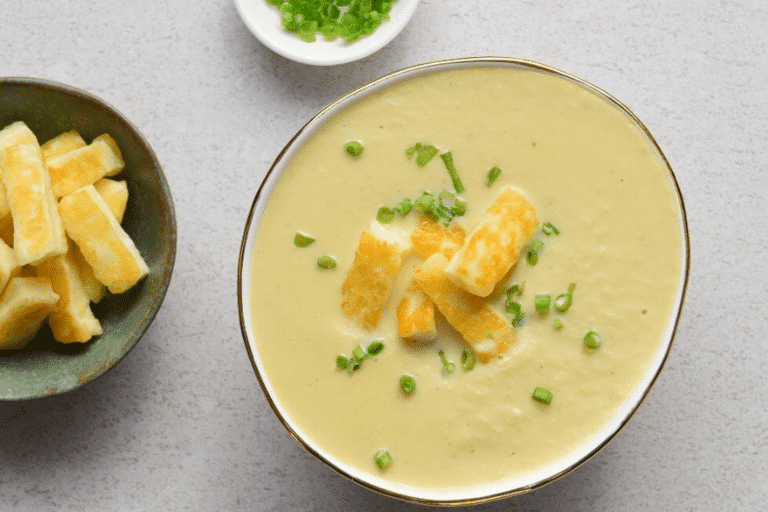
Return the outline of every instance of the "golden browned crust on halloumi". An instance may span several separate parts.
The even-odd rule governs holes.
[[[437,331],[435,319],[435,309],[434,305],[427,295],[414,282],[407,290],[397,308],[396,315],[398,322],[398,330],[400,337],[408,341],[421,342],[434,341],[437,337]]]
[[[484,299],[468,292],[454,284],[443,271],[449,261],[443,254],[435,253],[426,260],[415,272],[415,279],[420,288],[426,293],[451,326],[456,329],[477,354],[479,359],[485,363],[506,351],[516,339],[516,334],[507,321],[487,306]]]
[[[538,228],[538,220],[535,208],[521,192],[511,187],[506,187],[484,214],[458,251],[452,257],[445,271],[453,282],[467,291],[479,296],[488,296],[493,290],[495,286],[507,273],[517,261],[523,248],[530,240]]]
[[[40,145],[44,161],[46,162],[52,158],[87,145],[85,141],[77,130],[72,130],[62,133]]]
[[[4,149],[8,147],[20,144],[25,144],[39,147],[39,143],[37,138],[28,126],[22,121],[17,121],[3,128],[0,132],[0,150]]]
[[[117,175],[124,168],[125,164],[121,151],[117,143],[107,132],[94,138],[92,142],[104,142],[110,147],[119,164],[112,167],[106,171],[105,176],[110,177]]]
[[[66,239],[47,171],[43,164],[39,146],[20,144],[0,150],[0,179],[5,187],[9,206],[13,220],[13,245],[17,260],[20,265],[35,264],[48,258],[62,254],[66,251]]]
[[[47,278],[50,282],[53,290],[60,298],[48,316],[48,321],[55,339],[60,343],[87,342],[94,336],[102,334],[102,327],[90,308],[90,299],[86,293],[70,248],[66,254],[47,260],[36,267],[38,275]]]
[[[106,294],[106,286],[98,280],[94,274],[92,267],[88,264],[76,243],[70,241],[70,248],[73,261],[78,269],[83,287],[91,302],[98,303]]]
[[[405,236],[397,232],[384,228],[379,222],[373,221],[370,229],[362,233],[353,261],[342,287],[342,311],[364,328],[372,328],[378,324],[380,317],[390,298],[396,276],[402,264],[404,254],[410,246]]]
[[[422,215],[416,228],[412,233],[410,238],[416,253],[425,259],[437,252],[443,253],[449,260],[461,246],[464,242],[466,235],[465,230],[458,224],[454,222],[448,227],[427,217]]]
[[[59,298],[46,278],[28,277],[12,277],[0,297],[0,350],[22,349],[37,333],[42,323],[49,314]]]
[[[133,242],[117,221],[104,200],[98,193],[93,185],[88,185],[62,198],[58,206],[67,234],[78,246],[84,258],[92,268],[97,279],[106,285],[111,293],[120,293],[126,291],[148,274],[149,269]]]
[[[51,158],[46,162],[50,175],[52,187],[56,196],[60,198],[73,192],[87,185],[91,185],[105,176],[113,175],[123,169],[124,162],[120,154],[115,152],[115,148],[109,140],[97,138],[88,145]]]
[[[104,199],[118,222],[122,222],[128,199],[128,190],[126,180],[118,181],[107,178],[103,178],[94,184],[95,188]]]

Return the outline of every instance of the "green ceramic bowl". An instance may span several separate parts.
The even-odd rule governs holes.
[[[104,333],[85,344],[60,344],[55,342],[47,326],[21,351],[0,351],[0,400],[22,400],[64,393],[91,381],[117,364],[138,342],[158,312],[168,287],[174,265],[176,244],[176,220],[171,194],[161,167],[152,149],[133,124],[110,105],[84,91],[65,85],[44,80],[28,78],[0,78],[0,128],[19,120],[26,123],[42,143],[63,132],[76,128],[87,142],[103,133],[109,133],[118,143],[126,163],[125,169],[115,178],[126,179],[129,191],[129,199],[122,226],[131,237],[150,268],[150,274],[130,291],[119,295],[108,295],[92,308],[102,324]]]

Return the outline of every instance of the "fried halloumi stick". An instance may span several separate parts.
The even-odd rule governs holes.
[[[80,249],[74,242],[70,242],[70,248],[72,252],[72,259],[77,267],[84,290],[92,302],[97,303],[106,295],[106,286],[97,279],[91,267],[84,258]]]
[[[424,258],[427,258],[437,252],[442,252],[449,260],[461,246],[464,242],[466,235],[465,230],[458,223],[453,223],[448,227],[425,216],[422,216],[417,227],[410,236],[415,252]]]
[[[111,176],[121,171],[125,164],[120,153],[111,137],[99,136],[88,145],[51,158],[46,161],[55,195],[59,198],[69,194],[82,187],[93,184],[105,176]]]
[[[0,289],[2,291],[11,277],[12,273],[16,270],[18,266],[14,252],[12,248],[2,240],[0,240]]]
[[[128,191],[127,184],[125,180],[120,181],[104,178],[94,184],[95,188],[104,199],[108,205],[118,222],[122,222],[123,216],[126,209],[128,198]]]
[[[20,265],[35,264],[50,257],[63,254],[66,250],[66,239],[47,171],[44,167],[39,147],[27,144],[19,144],[0,150],[0,179],[6,188],[7,198],[13,221],[13,245],[17,260]]]
[[[46,162],[52,158],[85,146],[87,145],[85,141],[79,133],[75,130],[69,130],[71,131],[64,132],[42,144],[41,149],[44,161]]]
[[[149,269],[130,237],[122,228],[101,196],[91,184],[61,198],[59,208],[66,232],[78,246],[84,258],[92,268],[97,279],[106,285],[111,293],[120,293],[126,291],[148,274]]]
[[[42,323],[52,310],[59,298],[45,278],[29,277],[12,277],[0,297],[0,350],[22,349],[37,333]]]
[[[408,341],[421,342],[434,341],[437,337],[437,331],[435,319],[435,306],[428,296],[414,282],[407,290],[396,311],[399,335],[404,339]]]
[[[356,320],[362,327],[371,328],[378,324],[380,317],[390,298],[397,273],[401,267],[404,255],[410,246],[405,235],[383,227],[378,221],[373,221],[369,230],[362,232],[354,259],[342,287],[342,310],[348,316]]]
[[[476,295],[485,297],[491,293],[497,283],[501,280],[517,261],[522,250],[538,228],[538,221],[536,210],[523,194],[515,189],[509,187],[504,189],[482,217],[459,250],[451,259],[445,271],[452,281],[467,291]]]
[[[12,146],[20,144],[26,144],[34,146],[39,146],[38,140],[34,134],[25,123],[21,121],[17,121],[0,130],[0,151]],[[10,214],[10,211],[6,195],[5,186],[0,183],[0,219],[3,219]]]
[[[479,359],[484,363],[506,351],[516,339],[515,332],[508,322],[488,307],[484,299],[468,292],[454,284],[443,271],[449,262],[443,254],[435,253],[426,260],[415,272],[415,281],[431,300],[453,328],[457,330],[477,354]]]
[[[100,323],[94,315],[90,307],[90,298],[87,294],[81,279],[78,267],[73,258],[73,250],[71,246],[66,254],[44,261],[36,267],[38,275],[47,278],[50,282],[53,290],[60,298],[48,316],[48,321],[55,339],[60,343],[87,342],[94,336],[100,335],[103,331]]]

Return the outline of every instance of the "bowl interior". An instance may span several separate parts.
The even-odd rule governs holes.
[[[126,164],[124,170],[115,178],[126,180],[129,191],[129,199],[122,224],[149,266],[150,274],[127,293],[107,296],[92,308],[103,326],[104,334],[86,343],[61,344],[54,342],[49,329],[45,326],[24,350],[0,352],[0,400],[16,400],[41,397],[66,392],[94,379],[115,365],[132,349],[151,323],[163,300],[169,284],[174,264],[176,244],[176,220],[171,194],[160,164],[148,143],[134,126],[114,108],[90,94],[72,87],[43,80],[24,78],[0,78],[0,127],[16,121],[24,121],[42,143],[65,131],[76,129],[87,142],[100,134],[109,133],[119,145]]]
[[[552,481],[576,468],[607,444],[636,411],[658,375],[669,353],[680,313],[687,283],[689,250],[686,218],[681,194],[674,176],[656,143],[642,123],[623,105],[600,89],[577,78],[532,62],[498,58],[470,58],[432,63],[405,69],[386,76],[342,98],[319,113],[292,139],[278,157],[269,171],[257,194],[247,221],[241,248],[238,277],[238,292],[241,326],[246,346],[257,376],[268,399],[280,420],[298,443],[336,471],[368,488],[403,499],[421,503],[454,505],[481,502],[527,492]],[[498,66],[523,69],[535,69],[575,83],[594,92],[623,112],[647,137],[668,170],[669,192],[676,203],[682,247],[681,274],[676,292],[675,305],[670,314],[662,340],[645,372],[630,396],[623,400],[621,407],[604,426],[577,450],[568,456],[521,480],[507,480],[502,485],[470,490],[437,492],[409,487],[374,476],[327,453],[310,431],[297,426],[292,417],[292,412],[285,407],[271,381],[269,372],[260,356],[259,340],[255,332],[251,315],[251,292],[249,288],[253,273],[252,256],[259,233],[260,223],[275,188],[294,155],[337,114],[351,108],[370,94],[376,94],[398,82],[445,69],[471,67],[475,66]]]

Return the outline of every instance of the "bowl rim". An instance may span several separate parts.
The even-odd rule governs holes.
[[[572,472],[605,448],[618,434],[634,415],[647,397],[658,378],[668,359],[682,314],[689,280],[691,263],[689,230],[685,205],[677,177],[657,142],[643,122],[623,103],[604,90],[581,78],[553,67],[531,60],[499,56],[475,56],[444,59],[408,66],[384,75],[353,90],[327,105],[302,126],[277,155],[258,188],[247,217],[241,243],[237,273],[238,311],[242,336],[252,367],[270,407],[293,439],[306,451],[338,473],[363,487],[383,495],[416,504],[438,506],[454,506],[483,504],[527,493],[549,484]],[[295,142],[308,130],[316,124],[322,125],[325,117],[335,109],[356,97],[364,95],[381,84],[406,78],[411,74],[455,66],[475,65],[490,64],[517,66],[545,72],[570,81],[595,93],[621,110],[639,128],[656,151],[667,170],[673,194],[679,206],[682,260],[678,297],[664,335],[665,341],[649,366],[650,379],[634,403],[610,432],[588,452],[564,469],[541,479],[533,484],[505,491],[465,498],[445,499],[413,496],[374,484],[359,476],[351,474],[314,448],[296,432],[282,413],[264,377],[259,370],[257,358],[248,336],[249,313],[244,310],[244,294],[250,293],[243,277],[246,261],[250,256],[249,248],[251,240],[258,232],[258,227],[253,227],[259,200],[268,188],[274,188],[279,180],[279,168]]]
[[[173,198],[165,174],[154,150],[138,127],[113,105],[92,93],[80,88],[50,79],[27,76],[0,76],[0,90],[6,86],[36,87],[49,90],[56,94],[63,94],[94,105],[97,108],[102,109],[123,124],[145,151],[156,173],[165,207],[168,213],[165,226],[169,235],[165,238],[168,248],[165,252],[166,257],[161,261],[159,274],[160,278],[157,299],[147,311],[129,343],[123,344],[119,354],[100,365],[86,375],[80,375],[72,385],[62,387],[39,389],[35,392],[8,396],[0,395],[0,400],[9,402],[40,399],[63,394],[82,387],[108,372],[127,356],[146,332],[158,313],[168,291],[175,264],[177,244],[177,223]]]
[[[257,0],[258,4],[252,0],[234,0],[237,11],[247,28],[261,43],[272,51],[286,58],[302,64],[318,66],[329,66],[345,64],[365,58],[382,49],[398,36],[409,22],[417,8],[419,0],[399,0],[393,2],[389,20],[378,27],[376,31],[348,45],[341,40],[325,41],[320,34],[315,42],[309,43],[301,40],[297,35],[286,32],[281,23],[278,8],[268,4],[266,0]]]

